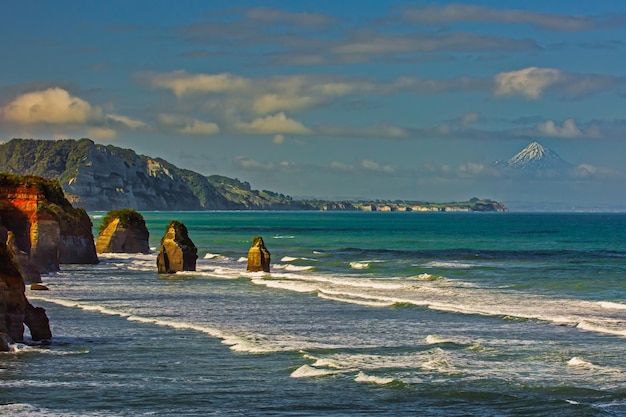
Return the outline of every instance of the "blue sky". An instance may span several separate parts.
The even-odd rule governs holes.
[[[619,1],[481,1],[467,2],[323,1],[20,1],[4,0],[0,5],[0,142],[15,137],[49,139],[89,137],[97,142],[128,148],[207,175],[218,174],[249,181],[254,188],[271,190],[298,197],[403,199],[437,201],[464,200],[475,196],[511,202],[560,203],[571,206],[626,207],[625,116],[626,64],[626,3]],[[564,178],[506,178],[491,168],[493,162],[513,155],[535,140],[560,154],[575,167]]]

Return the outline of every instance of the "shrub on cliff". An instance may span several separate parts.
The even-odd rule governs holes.
[[[145,222],[143,217],[140,213],[133,209],[118,209],[110,211],[104,216],[99,226],[98,231],[100,235],[106,228],[113,219],[118,218],[120,223],[119,223],[121,227],[128,228],[132,226],[136,228],[145,228]]]

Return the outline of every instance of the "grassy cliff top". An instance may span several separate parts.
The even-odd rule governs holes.
[[[143,229],[146,229],[145,221],[142,215],[134,209],[118,209],[110,211],[103,217],[98,229],[98,233],[101,234],[112,221],[117,218],[120,222],[119,225],[125,228],[131,227],[135,227]]]

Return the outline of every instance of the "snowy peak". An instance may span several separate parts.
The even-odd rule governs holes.
[[[515,169],[534,170],[549,170],[560,171],[570,167],[570,164],[562,159],[557,153],[542,145],[537,142],[533,142],[511,158],[505,161],[499,161],[495,164]]]

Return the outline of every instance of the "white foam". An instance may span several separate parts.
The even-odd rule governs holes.
[[[368,383],[376,384],[381,385],[386,385],[391,383],[395,381],[395,379],[390,377],[380,377],[368,375],[361,371],[360,371],[355,378],[355,382]]]
[[[626,337],[626,323],[623,321],[612,320],[608,319],[604,320],[600,319],[594,319],[593,321],[589,320],[582,320],[575,326],[579,329],[589,331],[602,333],[609,334]]]
[[[306,378],[319,377],[331,375],[335,374],[336,372],[326,369],[321,369],[315,368],[309,365],[303,365],[298,368],[289,375],[293,378]]]
[[[619,303],[615,302],[598,302],[598,304],[602,307],[607,309],[622,310],[626,310],[626,304]]]
[[[567,363],[568,366],[575,367],[589,368],[593,367],[593,364],[579,357],[572,357]]]
[[[106,412],[98,413],[81,411],[80,413],[76,414],[65,411],[59,412],[52,410],[35,406],[30,404],[22,403],[13,403],[9,404],[0,404],[0,415],[15,417],[30,417],[34,416],[43,417],[76,417],[87,416],[85,417],[94,416],[113,416],[116,414],[111,414],[110,409]]]
[[[426,344],[430,345],[437,344],[453,343],[453,341],[449,339],[435,335],[428,335],[425,340]]]
[[[301,266],[291,265],[287,265],[284,270],[296,272],[312,270],[315,268],[312,266]]]
[[[457,261],[433,261],[428,263],[424,266],[431,268],[437,268],[458,269],[465,269],[472,268],[474,265]]]
[[[241,257],[236,261],[242,263],[244,262],[247,262],[248,260],[248,258],[246,257]]]
[[[276,239],[294,239],[295,237],[296,236],[290,235],[285,236],[281,235],[276,235],[271,238]]]
[[[63,300],[46,297],[30,297],[71,308],[78,308],[88,311],[94,311],[102,314],[113,315],[124,317],[129,321],[147,323],[170,328],[191,330],[201,332],[222,340],[222,343],[229,345],[231,350],[236,351],[250,353],[268,353],[272,352],[293,350],[293,346],[279,346],[275,344],[268,343],[264,338],[256,336],[242,336],[226,332],[214,327],[181,321],[169,320],[140,316],[98,305],[93,305],[67,300]]]
[[[211,259],[220,258],[223,256],[219,254],[208,253],[204,255],[203,259]]]
[[[316,267],[312,266],[304,265],[301,266],[289,264],[273,264],[273,269],[283,270],[293,272],[299,272],[312,270]]]
[[[372,307],[388,307],[392,306],[397,303],[393,301],[376,300],[378,299],[372,297],[356,296],[352,294],[332,293],[324,291],[318,291],[318,297],[329,300],[343,302],[365,306]]]
[[[305,258],[301,258],[288,256],[284,256],[279,260],[282,262],[291,262],[299,260],[305,260],[309,261],[312,259]]]
[[[338,369],[342,369],[342,367],[335,361],[329,359],[323,358],[321,359],[317,359],[313,364],[312,366],[319,368],[323,367],[327,368]]]
[[[351,268],[356,269],[366,269],[370,267],[370,264],[366,262],[350,262],[349,264]]]
[[[318,286],[314,284],[310,284],[305,282],[294,281],[284,280],[276,280],[260,279],[252,279],[252,283],[259,285],[263,285],[271,288],[275,288],[287,290],[300,293],[312,293],[318,291]]]

